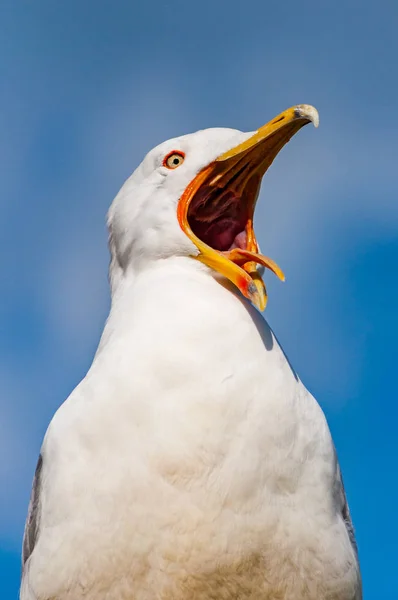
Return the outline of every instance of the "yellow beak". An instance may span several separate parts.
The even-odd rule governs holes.
[[[248,139],[221,155],[217,159],[201,170],[185,190],[179,201],[177,214],[180,226],[200,251],[196,258],[234,283],[245,297],[251,300],[257,308],[264,311],[267,301],[267,295],[265,285],[257,269],[257,263],[271,269],[282,281],[284,276],[280,268],[270,259],[258,253],[258,247],[253,228],[253,216],[262,178],[276,156],[283,147],[300,128],[311,122],[317,127],[319,123],[318,113],[314,107],[307,105],[297,105],[285,111],[261,128]],[[245,204],[246,224],[245,230],[246,238],[246,249],[238,248],[223,252],[215,249],[206,244],[192,231],[189,221],[189,208],[193,199],[200,190],[205,190],[213,199],[215,190],[221,201],[225,192],[237,194]]]

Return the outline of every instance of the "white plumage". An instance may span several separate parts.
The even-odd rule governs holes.
[[[199,249],[179,225],[176,213],[181,196],[195,177],[219,156],[253,137],[234,130],[213,129],[171,140],[151,151],[117,196],[109,212],[111,260],[112,307],[91,370],[55,414],[46,434],[37,471],[25,535],[21,600],[230,600],[235,599],[284,600],[361,600],[360,576],[351,523],[333,443],[322,411],[291,368],[265,320],[235,286],[198,259]],[[185,155],[183,164],[172,170],[163,165],[164,157],[177,150]]]

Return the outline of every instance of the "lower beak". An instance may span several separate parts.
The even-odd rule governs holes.
[[[251,300],[258,309],[264,310],[267,302],[267,294],[265,285],[257,269],[257,265],[261,265],[271,270],[283,281],[284,276],[280,268],[270,259],[260,254],[253,228],[253,216],[262,178],[278,153],[294,134],[305,125],[311,122],[317,127],[319,122],[318,113],[314,107],[307,105],[298,105],[287,110],[262,127],[248,139],[223,154],[201,171],[188,186],[180,199],[178,207],[178,218],[181,227],[198,249],[199,253],[196,258],[234,283],[245,297]],[[246,249],[237,248],[224,252],[211,248],[194,234],[189,224],[188,211],[192,198],[203,188],[210,191],[219,190],[221,196],[227,190],[245,198],[245,210],[247,217],[245,230],[246,238]]]

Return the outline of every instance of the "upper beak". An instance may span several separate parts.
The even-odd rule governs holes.
[[[279,267],[270,259],[258,253],[258,247],[253,228],[253,216],[262,178],[280,150],[301,127],[311,122],[317,127],[319,123],[318,111],[310,105],[297,105],[285,111],[263,126],[248,139],[221,155],[198,173],[185,190],[178,204],[178,217],[180,225],[199,250],[197,259],[214,269],[234,283],[245,297],[249,298],[260,310],[264,310],[267,300],[267,295],[265,285],[257,269],[257,263],[267,267],[283,280],[284,276]],[[245,209],[247,217],[246,232],[246,249],[236,248],[227,252],[215,250],[206,244],[193,233],[188,220],[188,210],[192,198],[203,188],[213,191],[218,188],[221,196],[227,189],[240,196],[245,195],[247,205]]]

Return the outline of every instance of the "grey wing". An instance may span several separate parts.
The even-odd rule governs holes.
[[[33,551],[38,535],[39,530],[40,504],[41,480],[43,460],[40,453],[35,472],[28,511],[28,514],[25,526],[22,551],[22,564],[23,568]]]
[[[358,556],[358,552],[357,543],[355,538],[355,534],[350,512],[348,503],[345,491],[342,475],[340,470],[340,476],[342,493],[343,497],[343,505],[342,514],[348,533],[351,543],[354,549],[357,556]]]
[[[342,475],[340,467],[337,462],[337,476],[339,491],[340,500],[341,512],[351,543],[356,554],[358,557],[358,552],[354,529],[347,499]]]
[[[349,538],[356,557],[358,574],[358,587],[356,591],[355,600],[362,600],[362,582],[361,578],[359,561],[357,544],[356,542],[354,529],[351,517],[348,503],[345,491],[344,484],[341,471],[338,465],[338,477],[340,485],[340,492],[342,503],[342,509],[341,513],[344,521]]]
[[[355,556],[356,562],[357,575],[358,579],[356,592],[353,600],[362,600],[362,585],[359,561],[357,544],[356,542],[354,530],[346,494],[342,475],[339,463],[337,458],[337,454],[335,449],[335,456],[336,476],[335,497],[338,508],[341,515]]]

